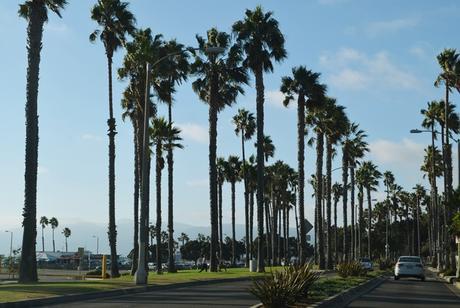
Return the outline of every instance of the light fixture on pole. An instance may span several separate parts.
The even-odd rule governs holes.
[[[96,238],[96,253],[98,256],[99,252],[99,237],[95,235],[91,236],[94,238]]]
[[[148,183],[147,179],[149,175],[147,171],[147,167],[149,151],[149,137],[148,139],[150,108],[150,89],[151,69],[153,68],[166,59],[185,52],[193,52],[201,48],[188,48],[177,52],[165,55],[152,64],[146,63],[146,84],[144,100],[143,138],[141,156],[142,154],[141,164],[142,168],[141,177],[141,200],[140,219],[138,264],[134,279],[137,286],[138,285],[147,284],[147,282],[146,259],[147,230],[149,221],[145,210],[148,205],[148,197],[146,193],[148,190]],[[225,52],[225,48],[217,46],[213,47],[205,47],[204,51],[209,54],[213,54],[217,55]]]

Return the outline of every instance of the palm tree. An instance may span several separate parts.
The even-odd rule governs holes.
[[[434,248],[434,253],[436,257],[438,270],[441,268],[441,253],[439,248],[440,240],[440,234],[439,221],[440,219],[438,207],[438,200],[436,180],[437,174],[437,164],[440,160],[444,168],[444,162],[442,157],[439,161],[437,158],[437,152],[434,141],[436,140],[435,128],[437,121],[442,110],[440,102],[433,101],[427,103],[427,109],[422,109],[421,113],[424,117],[422,124],[423,127],[431,130],[431,151],[429,147],[426,151],[426,153],[424,165],[422,165],[421,170],[428,174],[431,187],[431,201],[434,214],[433,228],[437,238],[433,242],[435,243]],[[442,173],[443,170],[439,171]]]
[[[263,233],[263,216],[264,194],[264,154],[263,150],[264,128],[264,89],[263,72],[273,72],[273,65],[272,60],[279,62],[286,58],[286,51],[284,47],[284,37],[279,28],[277,20],[272,17],[272,12],[264,12],[261,6],[257,6],[254,11],[246,10],[244,19],[236,22],[232,27],[233,31],[237,36],[237,40],[242,44],[246,57],[243,64],[252,71],[255,77],[255,81],[257,94],[256,102],[257,120],[257,169],[258,179],[257,190],[258,220],[258,272],[264,272],[263,243],[262,237]]]
[[[263,154],[265,162],[268,162],[268,159],[274,157],[274,154],[276,149],[270,136],[264,136],[263,140],[263,144],[262,146],[263,150]],[[258,147],[258,143],[257,142],[254,144],[256,148]]]
[[[363,162],[361,167],[363,171],[364,186],[366,189],[368,205],[368,248],[368,257],[371,258],[371,242],[372,244],[371,238],[372,206],[371,191],[376,191],[376,186],[378,186],[379,180],[381,178],[382,174],[377,170],[377,166],[370,161],[365,161],[367,162]]]
[[[184,148],[180,143],[182,139],[180,136],[180,129],[170,125],[163,117],[152,119],[152,125],[150,135],[152,142],[152,147],[155,146],[156,162],[156,216],[157,214],[156,223],[156,235],[161,234],[161,184],[162,170],[164,167],[163,151],[168,151],[171,147],[176,148]],[[157,245],[156,249],[157,263],[157,274],[161,274],[161,238],[157,235]]]
[[[327,98],[325,106],[325,111],[324,128],[326,139],[326,182],[325,180],[326,187],[325,191],[326,195],[327,230],[326,244],[327,250],[326,260],[327,262],[326,268],[333,269],[332,250],[331,212],[332,194],[332,160],[334,152],[333,148],[342,138],[349,124],[349,120],[344,111],[345,107],[336,104],[336,100],[332,98]],[[352,228],[354,221],[353,222],[354,215],[352,203]],[[353,228],[352,230],[352,239],[353,237]]]
[[[256,128],[256,124],[254,116],[252,113],[244,109],[239,109],[237,114],[233,118],[233,122],[235,126],[235,132],[237,136],[241,135],[242,156],[243,162],[243,167],[241,168],[244,185],[245,217],[245,224],[246,256],[246,266],[249,267],[249,239],[249,205],[248,186],[246,172],[245,140],[250,140],[254,134]]]
[[[56,228],[57,228],[59,224],[57,219],[54,217],[52,217],[49,221],[50,226],[51,224],[52,232],[52,238],[53,248],[53,252],[55,252],[55,245],[54,232]]]
[[[190,68],[188,60],[188,54],[184,52],[184,45],[178,43],[174,40],[171,40],[164,45],[165,54],[174,54],[174,56],[169,57],[168,61],[162,62],[162,70],[165,75],[162,85],[162,89],[164,92],[164,99],[168,107],[168,121],[169,125],[172,125],[172,111],[173,95],[176,86],[187,80],[187,76]],[[168,254],[168,272],[176,272],[174,258],[174,238],[173,234],[174,230],[173,223],[173,166],[174,162],[173,155],[173,148],[171,145],[168,149],[167,157],[168,173]],[[172,140],[168,140],[169,144],[172,145]]]
[[[213,272],[217,271],[218,227],[217,181],[216,155],[217,149],[217,120],[218,112],[231,105],[235,102],[238,95],[244,93],[241,84],[247,84],[247,77],[246,70],[240,64],[242,59],[240,46],[236,45],[230,46],[230,36],[226,33],[213,28],[207,32],[207,40],[197,35],[199,50],[195,57],[195,61],[191,67],[192,73],[198,77],[193,83],[192,87],[202,101],[208,104],[209,108],[209,171],[211,223],[210,268]],[[209,52],[209,50],[216,47],[224,49],[222,53],[226,55],[226,59],[219,59],[219,54]]]
[[[62,234],[63,234],[65,238],[65,242],[66,252],[68,252],[68,239],[71,235],[71,230],[67,227],[65,227],[62,232]]]
[[[98,37],[104,44],[108,66],[109,109],[108,129],[109,141],[109,233],[109,241],[111,253],[111,277],[119,277],[116,247],[116,238],[115,207],[115,145],[116,125],[113,110],[112,87],[112,59],[115,51],[125,44],[127,34],[133,34],[135,29],[135,19],[132,13],[128,9],[128,3],[117,0],[98,0],[97,4],[91,9],[91,19],[97,22],[101,29],[97,29],[91,33],[89,38],[91,42],[95,42]]]
[[[298,198],[299,206],[300,228],[300,240],[301,242],[299,256],[302,264],[306,262],[306,243],[304,197],[305,175],[304,176],[305,144],[305,108],[307,104],[309,108],[315,107],[318,103],[322,101],[326,90],[325,86],[319,83],[320,74],[308,70],[303,66],[292,68],[292,77],[287,76],[282,78],[281,92],[286,95],[283,104],[287,107],[294,98],[294,95],[297,95],[297,127],[298,149],[297,157],[298,161],[298,176],[299,194]]]
[[[442,71],[438,76],[434,84],[438,88],[441,84],[445,84],[445,93],[444,116],[444,123],[449,123],[450,110],[449,109],[449,92],[451,92],[451,88],[456,86],[459,82],[460,78],[457,67],[459,66],[459,56],[455,49],[444,49],[437,57],[437,59]],[[450,198],[452,191],[452,171],[451,150],[449,140],[449,125],[445,125],[444,141],[445,148],[444,152],[445,157],[444,158],[446,166],[445,183],[446,181],[446,203],[449,203]]]
[[[134,275],[137,269],[139,249],[139,205],[141,173],[141,152],[143,140],[143,129],[145,94],[146,84],[145,86],[146,67],[145,63],[153,63],[161,57],[160,53],[163,43],[160,34],[152,38],[151,30],[148,28],[144,30],[140,29],[135,32],[133,41],[126,44],[127,53],[124,58],[122,67],[118,71],[118,75],[121,80],[129,79],[129,84],[123,93],[123,96],[121,104],[124,111],[122,115],[123,122],[128,117],[133,125],[134,149],[134,204],[133,208],[134,212],[134,217],[133,221],[134,227],[133,247],[134,247],[132,263],[131,274]],[[149,109],[151,112],[150,117],[155,117],[155,109],[151,100]],[[146,227],[144,231],[146,240],[142,242],[148,242],[148,231]],[[147,164],[150,168],[150,158]],[[160,75],[156,71],[155,76]],[[147,200],[143,201],[148,204]]]
[[[225,173],[227,161],[222,157],[218,157],[216,163],[217,174],[218,194],[218,223],[219,229],[218,227],[219,249],[219,260],[222,260],[223,255],[223,227],[222,223],[223,215],[222,211],[223,197],[223,185],[225,181]]]
[[[186,245],[184,244],[190,240],[188,235],[186,233],[182,232],[180,236],[179,238],[178,236],[178,241],[180,241],[182,245],[182,246]]]
[[[390,196],[391,190],[395,183],[395,179],[393,173],[390,171],[385,171],[383,174],[383,178],[384,178],[383,182],[386,188],[387,198],[385,204],[385,211],[386,209],[385,218],[385,260],[388,260],[388,255],[389,249],[388,245],[389,241],[388,237],[389,237],[388,231],[389,219],[389,214]]]
[[[332,191],[334,198],[334,263],[337,264],[338,262],[338,247],[337,218],[337,205],[341,196],[343,195],[343,188],[341,184],[337,182],[332,186]]]
[[[36,250],[35,245],[37,232],[36,219],[36,208],[38,153],[38,101],[39,76],[40,56],[42,47],[43,29],[44,24],[48,21],[48,9],[61,17],[61,12],[67,4],[67,0],[26,0],[19,8],[18,15],[28,21],[27,34],[28,66],[27,72],[26,101],[26,128],[25,173],[25,186],[23,214],[23,237],[21,253],[22,257],[20,262],[19,279],[20,282],[36,282],[38,278],[36,264]]]
[[[40,224],[42,228],[42,252],[46,251],[45,250],[44,241],[44,231],[45,227],[49,224],[49,221],[47,217],[46,216],[42,216],[40,219]]]
[[[254,211],[254,194],[256,193],[257,185],[257,176],[256,157],[253,155],[251,155],[248,160],[243,167],[245,170],[245,174],[248,182],[249,202],[249,234],[250,250],[249,248],[250,259],[252,259],[254,254],[253,239],[253,233]]]
[[[230,155],[227,160],[225,172],[225,176],[227,181],[231,184],[231,200],[232,222],[232,265],[235,266],[236,262],[236,245],[235,224],[235,207],[236,209],[235,202],[235,186],[236,182],[241,181],[240,172],[242,165],[242,163],[237,156]]]
[[[421,246],[420,233],[420,214],[421,210],[420,208],[421,202],[425,199],[426,195],[426,191],[424,187],[422,185],[418,184],[414,187],[416,199],[416,218],[417,238],[417,255],[420,256],[421,254],[421,249],[420,251]]]
[[[349,249],[347,235],[347,212],[348,190],[349,185],[348,182],[348,170],[350,167],[354,168],[358,159],[364,156],[364,154],[367,150],[367,143],[363,140],[367,137],[364,131],[360,130],[358,124],[354,123],[350,123],[345,131],[344,138],[342,141],[342,168],[343,194],[342,198],[343,206],[343,228],[344,232],[343,241],[343,256],[345,261],[348,260]],[[355,187],[353,182],[351,186]],[[351,179],[354,181],[354,177]]]

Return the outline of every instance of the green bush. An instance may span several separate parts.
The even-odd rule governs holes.
[[[444,276],[455,276],[456,274],[455,270],[451,268],[447,268],[442,271],[440,272],[444,274]]]
[[[366,269],[363,268],[360,263],[355,261],[350,261],[352,262],[344,262],[337,265],[337,273],[338,273],[340,277],[345,278],[350,276],[355,277],[361,276],[365,276],[367,273]]]
[[[389,260],[382,259],[378,261],[379,265],[379,269],[382,270],[386,270],[390,269],[394,266],[393,262],[392,262]]]
[[[285,267],[282,271],[271,272],[269,276],[253,280],[253,286],[250,290],[262,303],[266,307],[274,308],[275,307],[287,307],[294,304],[300,300],[307,298],[310,287],[319,277],[319,273],[312,270],[312,266],[310,263],[302,266],[293,266]]]

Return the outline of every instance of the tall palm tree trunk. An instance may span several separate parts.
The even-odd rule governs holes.
[[[371,247],[371,237],[372,219],[372,202],[371,198],[370,187],[366,187],[368,203],[368,248],[368,256],[371,260],[372,259],[371,252],[372,252]]]
[[[55,252],[55,244],[54,231],[54,227],[52,230],[52,240],[53,248],[53,252]]]
[[[41,231],[42,235],[42,252],[46,251],[45,250],[44,245],[44,228],[43,226]]]
[[[358,218],[358,243],[359,243],[358,247],[358,251],[359,257],[363,257],[363,232],[364,222],[363,211],[364,195],[363,186],[359,184],[358,205],[359,209],[357,210],[359,211]]]
[[[263,73],[262,68],[260,65],[255,72],[255,79],[257,96],[256,99],[257,129],[257,208],[258,230],[258,257],[257,272],[265,272],[264,261],[263,219],[264,197],[264,151],[263,147],[264,135],[264,94]]]
[[[417,202],[416,206],[417,206],[416,210],[417,230],[417,256],[419,256],[421,255],[420,246],[420,200],[418,195],[417,197]]]
[[[65,242],[66,254],[68,251],[68,246],[67,237],[65,237]]]
[[[111,277],[119,277],[116,242],[117,237],[115,213],[115,135],[117,134],[116,129],[116,122],[113,113],[113,105],[112,82],[112,56],[109,52],[107,55],[108,67],[109,93],[109,118],[107,122],[108,126],[109,146],[109,240],[111,255]]]
[[[219,182],[218,187],[218,207],[219,223],[218,221],[219,227],[219,259],[222,260],[223,256],[223,227],[222,223],[223,219],[222,208],[223,199],[222,188],[223,184]]]
[[[297,129],[298,147],[298,151],[297,155],[298,161],[298,184],[299,188],[298,195],[298,207],[300,223],[300,249],[299,254],[300,260],[300,264],[306,263],[306,252],[307,246],[305,222],[304,197],[305,177],[304,172],[305,150],[305,99],[303,93],[299,93],[297,108],[298,125]]]
[[[134,275],[137,269],[138,262],[139,248],[139,242],[138,244],[139,236],[139,204],[140,182],[140,169],[139,156],[140,150],[139,146],[140,142],[139,127],[139,123],[136,119],[133,123],[134,133],[134,177],[134,195],[133,193],[134,204],[133,208],[134,212],[134,220],[133,253],[131,272],[131,275]]]
[[[162,270],[161,263],[162,265],[161,254],[162,249],[161,244],[161,222],[162,224],[161,215],[161,187],[162,167],[163,167],[161,162],[162,158],[162,145],[159,141],[156,146],[156,216],[157,214],[156,221],[156,226],[155,230],[156,234],[156,252],[157,274],[161,274]]]
[[[266,231],[266,235],[265,239],[266,243],[266,256],[270,265],[272,265],[272,257],[273,257],[271,253],[271,238],[272,228],[270,223],[271,219],[270,210],[270,201],[267,200],[265,203],[265,217]]]
[[[350,190],[351,188],[350,194],[350,198],[351,218],[351,248],[351,258],[353,261],[356,257],[355,248],[355,219],[354,221],[355,215],[355,172],[354,167],[350,167]]]
[[[210,270],[213,272],[217,272],[217,266],[218,268],[217,260],[218,238],[218,215],[217,192],[217,168],[216,163],[217,141],[217,123],[218,119],[217,114],[217,100],[218,78],[217,73],[213,71],[211,90],[211,100],[209,106],[209,160],[210,206],[211,228],[210,258]]]
[[[300,237],[298,217],[297,204],[298,203],[294,203],[295,223],[296,221],[296,236],[297,248],[298,254],[300,251]]]
[[[173,207],[173,166],[174,162],[173,157],[172,141],[170,135],[168,142],[169,143],[167,156],[168,174],[168,272],[172,273],[176,272],[174,256],[174,240]],[[168,119],[169,127],[172,128],[172,103],[170,100],[168,103]]]
[[[332,246],[331,239],[332,241],[331,218],[331,190],[332,168],[332,146],[330,138],[326,136],[326,204],[327,226],[327,241],[326,239],[327,251],[326,266],[329,270],[333,268],[332,253]]]
[[[253,227],[254,209],[254,193],[252,190],[250,193],[250,209],[249,207],[250,217],[249,221],[250,225],[249,229],[250,235],[250,248],[249,246],[250,259],[253,259],[254,248],[253,247],[254,240],[253,237]]]
[[[20,266],[19,273],[19,282],[34,282],[38,281],[36,261],[36,246],[35,244],[37,235],[36,222],[36,206],[38,155],[38,150],[39,134],[37,105],[39,81],[39,75],[40,53],[42,46],[43,26],[46,14],[46,8],[44,2],[33,1],[31,5],[27,31],[28,66],[27,71],[26,104],[25,108],[26,124],[25,167],[25,186],[23,216],[23,235]]]
[[[245,157],[244,134],[245,134],[244,129],[241,132],[241,144],[242,148],[243,170],[244,193],[245,211],[245,246],[246,253],[245,254],[245,263],[246,267],[249,267],[249,253],[250,249],[249,228],[249,203],[248,186],[246,172],[245,167],[246,161]]]
[[[334,201],[334,263],[337,264],[338,262],[338,238],[337,221],[337,205],[338,201],[336,198]]]
[[[236,266],[236,246],[235,217],[235,182],[231,182],[231,197],[232,225],[232,266]]]
[[[348,176],[349,160],[347,150],[343,151],[342,162],[342,166],[343,172],[342,176],[343,186],[343,193],[342,197],[343,207],[343,259],[345,262],[348,261],[348,243],[347,232],[348,234],[347,227],[347,212],[348,190]]]
[[[320,270],[325,268],[324,247],[323,221],[322,212],[322,192],[323,179],[322,169],[323,167],[324,137],[323,133],[319,132],[317,134],[317,144],[316,149],[317,153],[316,168],[316,194],[315,192],[316,200],[316,209],[318,236],[318,248],[319,266]]]

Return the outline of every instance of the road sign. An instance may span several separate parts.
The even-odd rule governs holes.
[[[313,229],[313,225],[306,219],[305,220],[305,229],[306,233],[308,233]]]

